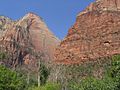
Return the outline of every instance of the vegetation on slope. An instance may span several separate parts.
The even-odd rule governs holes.
[[[25,88],[25,84],[26,86],[25,82],[25,78],[20,74],[16,73],[16,72],[9,69],[3,66],[0,66],[0,90],[24,90]]]
[[[47,67],[44,63],[40,63],[43,64],[39,66],[41,66],[40,75],[40,85],[38,88],[37,76],[33,74],[32,73],[29,77],[30,80],[28,84],[28,77],[26,73],[21,71],[18,71],[23,74],[19,74],[19,73],[6,68],[4,66],[0,66],[0,90],[119,90],[120,88],[120,55],[115,55],[111,57],[113,58],[107,58],[101,59],[94,61],[87,62],[83,64],[77,65],[52,65],[51,69],[47,68]]]

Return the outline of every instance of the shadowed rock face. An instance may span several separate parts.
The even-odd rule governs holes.
[[[84,62],[90,60],[94,60],[101,57],[105,57],[110,56],[116,54],[120,54],[120,10],[119,12],[120,1],[118,0],[98,0],[90,5],[86,10],[80,13],[77,17],[75,24],[69,29],[68,34],[59,46],[56,51],[55,58],[56,62],[61,63],[68,64],[79,63]],[[108,8],[106,9],[102,8],[104,7]]]
[[[21,19],[17,21],[13,21],[7,18],[1,16],[0,19],[0,26],[1,24],[0,33],[1,34],[0,38],[1,52],[2,50],[4,51],[8,53],[9,53],[10,57],[9,60],[6,61],[10,63],[10,65],[14,66],[18,64],[21,64],[25,62],[27,65],[30,61],[35,61],[30,59],[34,59],[36,58],[32,55],[44,53],[44,57],[46,60],[50,60],[53,59],[53,55],[55,47],[58,45],[59,41],[59,39],[54,36],[50,31],[42,19],[38,16],[32,13],[29,13],[26,15]]]

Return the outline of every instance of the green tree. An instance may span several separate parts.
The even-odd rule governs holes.
[[[24,90],[25,88],[25,84],[26,86],[23,76],[19,74],[14,71],[12,71],[9,69],[3,66],[0,66],[0,90]]]
[[[6,59],[7,58],[7,54],[4,52],[0,52],[0,60]]]
[[[116,55],[112,57],[112,64],[110,74],[112,78],[113,78],[116,83],[117,81],[116,90],[119,90],[120,88],[120,55]]]
[[[50,73],[46,66],[45,65],[41,63],[41,67],[40,72],[41,73],[40,77],[41,85],[44,85],[46,82]]]

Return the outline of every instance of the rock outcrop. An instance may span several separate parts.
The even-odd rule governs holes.
[[[10,63],[8,64],[14,67],[19,64],[26,63],[24,64],[28,64],[30,61],[34,61],[36,57],[36,53],[38,55],[40,55],[44,53],[44,59],[49,60],[53,59],[53,55],[55,48],[58,44],[59,43],[59,39],[54,36],[52,32],[50,32],[50,31],[42,19],[38,16],[32,13],[29,13],[22,18],[22,19],[15,21],[10,20],[9,18],[6,18],[2,16],[0,18],[0,37],[0,44],[1,48],[0,48],[2,52],[6,52],[9,56],[9,60],[5,60],[8,61],[5,63]]]
[[[56,50],[55,58],[55,62],[60,63],[68,64],[72,64],[84,62],[90,60],[94,60],[98,58],[110,56],[116,54],[120,54],[120,0],[97,0],[97,1],[91,4],[82,12],[77,15],[77,18],[75,23],[69,30],[67,35]]]
[[[4,16],[0,16],[0,38],[1,38],[4,36],[6,29],[7,31],[14,22],[10,19]]]
[[[120,11],[120,0],[96,0],[96,2],[90,4],[84,11],[79,13],[78,16],[82,14],[87,13],[91,11],[100,11],[98,12],[103,11]]]

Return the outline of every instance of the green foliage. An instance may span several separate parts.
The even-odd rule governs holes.
[[[106,70],[108,70],[111,64],[111,61],[108,57],[104,59],[100,59],[95,61],[91,60],[87,62],[79,64],[75,65],[77,64],[69,65],[60,65],[55,67],[54,70],[53,74],[56,72],[58,76],[57,77],[57,81],[60,83],[65,84],[63,83],[74,81],[79,83],[80,82],[82,78],[89,77],[91,77],[102,78],[106,72]],[[54,78],[54,74],[52,78],[53,80]]]
[[[4,66],[0,66],[0,90],[24,90],[25,86],[25,82],[23,76],[15,72],[10,70],[10,69],[5,68]]]
[[[113,77],[116,83],[117,81],[117,85],[115,86],[117,86],[116,90],[119,90],[120,88],[120,55],[116,55],[112,57],[112,64],[110,72],[112,79]]]
[[[40,87],[34,87],[27,89],[30,90],[61,90],[60,85],[58,84],[52,83],[48,83]]]
[[[115,55],[111,58],[104,59],[100,60],[97,60],[94,62],[91,61],[83,64],[77,65],[70,65],[68,66],[62,65],[57,71],[59,70],[58,75],[60,75],[56,77],[61,78],[57,81],[61,84],[53,83],[46,83],[48,79],[50,72],[49,70],[44,63],[40,63],[40,72],[39,70],[40,76],[40,81],[41,86],[39,87],[37,87],[37,77],[34,72],[34,75],[30,75],[29,87],[30,87],[28,90],[62,90],[62,88],[66,88],[68,90],[120,90],[120,55]],[[26,80],[22,75],[8,69],[2,66],[0,66],[0,90],[27,90],[26,86],[27,86],[26,81]],[[4,59],[6,56],[6,54],[2,53],[0,53],[0,59]],[[26,71],[22,74],[26,75],[26,79],[27,77],[27,73]],[[57,67],[53,69],[57,69],[59,67]],[[55,72],[52,73],[55,74]],[[32,72],[31,74],[33,74]],[[38,74],[37,72],[36,74]],[[32,87],[30,86],[34,86]]]
[[[87,77],[89,78],[84,79],[78,84],[75,83],[70,85],[69,88],[69,90],[114,90],[116,83],[114,82],[112,78],[108,78],[107,76],[106,78],[99,80],[101,79],[97,79],[92,77]]]
[[[111,74],[113,78],[116,78],[120,80],[120,55],[116,55],[112,57],[113,61],[112,61]]]
[[[44,85],[46,82],[50,73],[47,67],[42,63],[41,62],[40,69],[40,77],[41,85]]]
[[[0,52],[0,59],[2,60],[7,58],[7,54],[4,52]]]
[[[108,61],[112,62],[107,64],[105,63],[106,65],[103,64],[102,66],[100,65],[102,67],[106,67],[104,68],[105,72],[100,80],[100,78],[97,78],[93,76],[88,76],[83,79],[82,77],[79,83],[77,82],[72,82],[75,80],[72,80],[71,84],[70,82],[68,87],[69,89],[70,90],[120,90],[120,55],[115,55]],[[95,65],[91,70],[95,69],[96,67]],[[83,69],[85,68],[81,69],[81,70],[85,70]],[[98,66],[97,63],[96,65]]]

